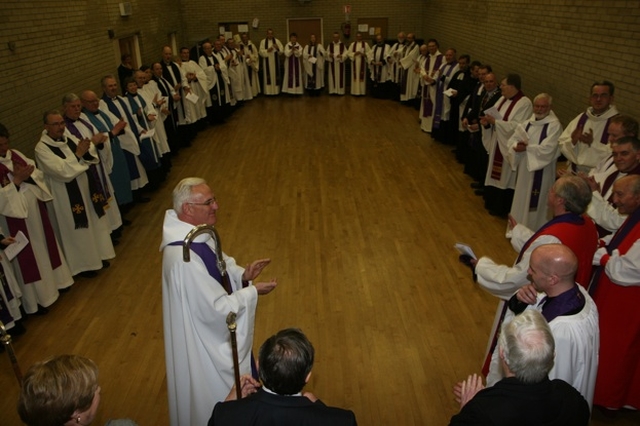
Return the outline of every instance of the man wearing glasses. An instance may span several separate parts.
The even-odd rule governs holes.
[[[614,83],[606,81],[592,83],[589,101],[591,106],[585,112],[578,115],[565,129],[559,139],[562,154],[566,157],[569,163],[567,171],[558,173],[563,174],[567,172],[582,172],[586,174],[602,160],[611,154],[611,149],[608,144],[608,125],[611,118],[619,114],[613,103],[614,99]]]
[[[257,260],[243,268],[237,265],[235,259],[222,254],[226,265],[227,278],[222,276],[217,266],[216,244],[210,234],[202,234],[195,238],[190,247],[191,262],[183,262],[183,239],[194,227],[201,224],[216,225],[217,219],[218,201],[204,179],[192,177],[183,179],[173,190],[173,208],[166,212],[163,227],[163,239],[160,249],[163,253],[163,312],[170,422],[172,426],[198,424],[206,424],[214,405],[225,399],[234,383],[234,375],[232,351],[226,319],[229,312],[237,313],[236,324],[237,348],[240,374],[256,373],[251,351],[253,339],[255,314],[258,295],[269,294],[277,285],[275,278],[268,282],[252,282],[270,262],[270,258]]]

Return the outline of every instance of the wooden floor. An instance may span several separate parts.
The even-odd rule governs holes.
[[[201,176],[208,180],[219,200],[218,227],[225,251],[243,264],[260,257],[273,258],[262,278],[278,277],[279,286],[269,295],[259,297],[254,349],[274,332],[285,327],[300,327],[316,346],[316,365],[308,388],[327,403],[355,410],[359,425],[444,425],[458,409],[450,390],[454,382],[480,369],[497,301],[473,283],[469,270],[460,265],[452,245],[459,240],[471,244],[478,255],[488,255],[500,262],[512,263],[516,255],[504,237],[505,221],[489,216],[469,187],[470,180],[454,160],[449,147],[431,141],[428,135],[419,131],[416,111],[389,101],[348,97],[292,98],[257,98],[235,113],[227,124],[202,131],[192,147],[179,153],[168,181],[154,195],[151,203],[135,207],[111,267],[94,279],[81,279],[42,317],[29,317],[27,334],[16,339],[14,344],[23,371],[34,362],[54,354],[75,353],[93,358],[101,368],[102,403],[94,425],[104,424],[108,418],[130,417],[142,425],[168,425],[168,415],[162,325],[160,240],[163,214],[171,205],[171,190],[182,177]],[[0,425],[20,424],[15,410],[18,388],[7,355],[0,355]],[[595,412],[593,424],[639,425],[638,413],[625,413],[611,423]]]

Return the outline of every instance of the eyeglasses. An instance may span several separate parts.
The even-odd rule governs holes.
[[[201,203],[196,203],[192,202],[186,203],[192,205],[210,206],[217,202],[217,198],[215,197],[213,197]]]

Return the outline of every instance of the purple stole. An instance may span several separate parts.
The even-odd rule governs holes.
[[[334,89],[335,87],[344,88],[344,61],[339,62],[340,76],[339,86],[336,85],[335,70],[334,66],[331,66],[331,72]],[[334,62],[336,60],[334,54],[334,43],[332,42],[329,47],[330,54]],[[340,48],[340,55],[343,55],[344,49],[344,45],[341,41],[339,44]]]
[[[52,269],[56,269],[62,264],[57,243],[44,202],[38,200],[38,207],[39,209],[50,261]],[[19,266],[25,284],[32,283],[41,279],[32,245],[28,244],[17,256]],[[20,230],[31,241],[25,219],[6,217],[7,224],[9,229],[10,235],[16,235]],[[8,175],[11,171],[4,165],[0,163],[0,177],[3,187],[12,183],[8,181]],[[26,166],[27,162],[17,155],[15,151],[11,151],[13,163]]]
[[[530,196],[529,207],[529,212],[537,209],[539,201],[543,174],[543,170],[541,169],[534,172],[532,188]],[[539,145],[547,136],[549,123],[545,123],[541,132],[539,140]],[[528,132],[532,122],[529,122],[525,130]]]
[[[359,76],[354,79],[358,81],[363,81],[365,77],[364,56],[365,52],[361,52],[362,54],[358,57],[360,58],[354,58],[353,65],[353,71],[355,75],[356,62],[355,59],[359,59],[360,65],[360,69]],[[358,42],[356,41],[353,46],[353,50],[354,54],[358,51],[357,44],[358,46]],[[361,40],[362,47],[364,51],[365,42]]]
[[[433,107],[433,102],[430,97],[428,87],[425,85],[422,89],[423,109],[423,113],[422,117],[429,117],[432,115]],[[433,69],[439,69],[442,63],[444,56],[441,54],[436,57],[434,64]],[[431,59],[431,55],[427,55],[425,65],[425,73],[429,71]]]
[[[381,60],[376,62],[384,62],[385,58],[382,57],[383,53],[384,55],[384,45],[380,46],[376,44],[376,46],[374,46],[374,49],[373,58],[375,62],[377,59]],[[378,83],[381,82],[381,77],[383,66],[379,65],[374,65],[374,82]],[[379,59],[378,56],[378,51],[380,51],[380,55],[381,57]]]
[[[448,70],[445,72],[443,72],[444,78],[441,76],[437,85],[436,94],[436,106],[434,116],[433,128],[438,129],[440,125],[443,106],[444,100],[444,93],[446,78],[449,77],[452,71],[457,63],[455,62],[450,64],[448,63],[444,65],[445,69],[448,65]]]
[[[504,159],[500,151],[498,142],[496,145],[494,152],[494,157],[492,166],[491,177],[492,179],[499,180],[501,179],[502,171],[502,167]],[[511,102],[507,109],[507,110],[503,117],[503,121],[508,121],[509,116],[516,104],[524,95],[521,91],[517,91],[519,92],[512,98],[511,97]],[[503,99],[496,109],[500,110],[501,108],[508,99]]]
[[[312,90],[316,89],[316,81],[317,63],[313,63],[311,68],[312,70],[312,75],[307,77],[307,87]],[[314,46],[309,45],[308,53],[309,57],[316,57],[317,51],[317,45],[312,45]]]
[[[300,60],[298,56],[297,58],[293,52],[293,48],[296,45],[292,45],[291,49],[293,54],[287,58],[288,70],[288,78],[287,87],[291,88],[300,86]]]
[[[104,200],[104,205],[108,205],[108,201],[111,197],[111,194],[109,193],[107,185],[103,185],[102,182],[107,182],[106,174],[101,163],[99,162],[99,167],[95,164],[90,164],[87,174],[92,190],[92,199],[97,195]],[[65,116],[65,120],[66,126],[73,135],[80,140],[84,138],[76,126],[74,121]],[[80,118],[76,121],[79,121],[87,128],[92,131],[92,125]]]
[[[603,132],[600,139],[600,143],[607,144],[609,135],[608,130],[609,124],[612,117],[610,117],[607,121]],[[576,128],[584,128],[585,125],[589,118],[587,114],[583,113],[580,118],[577,124]],[[577,167],[575,163],[571,163],[571,169],[573,172],[577,172]]]
[[[264,69],[266,76],[267,85],[273,85],[271,84],[279,85],[279,80],[278,76],[279,72],[279,58],[278,51],[274,50],[272,53],[274,54],[275,66],[275,71],[276,75],[272,77],[270,67],[269,56],[263,58],[264,62]],[[269,40],[267,37],[265,40],[265,50],[269,50]],[[277,46],[274,38],[272,41],[273,46]],[[274,77],[275,77],[275,81],[273,81]],[[267,54],[270,55],[270,53]]]

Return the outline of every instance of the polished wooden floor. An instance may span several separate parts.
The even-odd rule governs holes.
[[[259,299],[254,347],[280,328],[299,326],[315,344],[317,361],[308,388],[328,404],[353,409],[360,425],[444,425],[458,409],[451,392],[453,383],[480,368],[497,301],[472,282],[470,271],[459,264],[453,246],[458,240],[471,244],[478,255],[489,255],[499,262],[512,263],[516,255],[504,237],[505,221],[489,216],[469,187],[470,180],[454,160],[449,147],[432,141],[428,135],[420,132],[416,112],[391,101],[349,97],[291,98],[258,98],[237,111],[226,124],[202,131],[191,148],[181,151],[166,183],[152,197],[153,202],[135,207],[111,267],[94,279],[81,279],[51,307],[49,315],[27,318],[28,333],[13,342],[23,371],[34,362],[54,354],[75,353],[93,358],[101,368],[102,403],[94,425],[104,424],[108,418],[130,417],[142,425],[168,425],[168,418],[162,325],[160,240],[163,214],[171,205],[171,190],[181,178],[200,175],[209,181],[220,203],[218,226],[225,251],[243,264],[257,258],[270,257],[273,263],[263,273],[264,278],[277,277],[279,284],[274,292]],[[20,424],[14,408],[19,389],[6,354],[0,355],[0,425]],[[639,425],[637,413],[626,413],[611,422],[595,412],[593,424]]]

